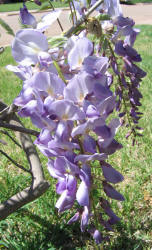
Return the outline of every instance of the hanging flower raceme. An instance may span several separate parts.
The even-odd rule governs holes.
[[[68,225],[80,219],[81,231],[88,230],[98,245],[107,238],[100,233],[103,226],[109,231],[113,230],[111,226],[121,220],[113,212],[108,201],[104,198],[105,196],[120,201],[124,200],[124,196],[115,189],[114,184],[123,181],[123,176],[108,163],[106,161],[111,154],[122,148],[121,144],[115,140],[115,135],[121,124],[118,118],[111,118],[111,114],[117,110],[121,113],[120,117],[123,117],[128,111],[135,124],[138,120],[140,115],[136,107],[140,105],[141,94],[138,90],[139,83],[146,74],[134,63],[142,61],[138,53],[132,46],[134,43],[137,32],[133,27],[134,23],[131,19],[123,17],[118,1],[113,0],[109,1],[105,1],[99,10],[109,15],[110,22],[118,29],[112,33],[103,32],[102,36],[95,41],[90,39],[88,30],[78,33],[63,41],[62,46],[51,47],[45,35],[41,33],[43,24],[50,25],[49,14],[41,19],[43,20],[33,29],[24,29],[17,32],[12,45],[12,54],[14,58],[19,65],[15,66],[8,65],[7,68],[15,73],[19,78],[23,80],[23,87],[18,97],[15,98],[14,104],[20,108],[18,114],[22,117],[30,117],[33,124],[40,129],[40,134],[34,142],[40,150],[48,159],[48,170],[51,176],[57,180],[56,191],[59,196],[55,206],[60,213],[68,209],[75,210],[74,214],[68,223]],[[22,21],[26,24],[36,23],[25,7],[21,11]],[[124,91],[128,91],[128,95],[130,99],[130,110],[121,111],[121,104],[124,97]],[[74,2],[74,6],[81,16],[88,5],[83,1],[78,7],[78,2]],[[119,84],[115,90],[111,86],[117,77]],[[117,56],[123,61],[122,68],[117,61]],[[103,219],[103,211],[110,218],[107,220]],[[94,197],[95,189],[98,193],[97,197]],[[126,37],[124,41],[122,37]],[[96,42],[98,46],[94,46]]]

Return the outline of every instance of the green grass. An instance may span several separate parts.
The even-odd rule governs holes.
[[[0,4],[0,12],[4,12],[19,11],[20,9],[23,5],[22,3],[14,3],[10,4]],[[122,3],[128,4],[145,3],[152,3],[152,0],[129,0],[126,2],[122,0]],[[29,10],[35,10],[40,8],[39,6],[32,2],[27,2],[26,4]],[[69,5],[67,4],[59,1],[55,2],[54,0],[53,4],[54,8],[68,7],[67,6]]]
[[[6,12],[15,11],[19,11],[20,9],[23,5],[22,3],[14,3],[12,4],[0,4],[0,12]],[[36,4],[31,2],[27,2],[26,5],[29,10],[34,10],[38,9],[36,10],[40,9],[40,6],[36,5]],[[68,6],[67,4],[59,2],[53,2],[54,9],[55,8],[59,8]]]
[[[132,0],[131,2],[134,4],[139,3],[152,3],[152,0]]]
[[[141,90],[143,97],[141,111],[145,112],[139,124],[144,128],[144,136],[138,140],[138,145],[132,147],[130,139],[126,141],[125,136],[125,132],[122,128],[116,138],[124,145],[123,149],[110,158],[110,163],[125,176],[125,180],[117,188],[124,195],[126,200],[122,203],[113,201],[113,210],[122,218],[121,222],[114,227],[115,232],[111,234],[111,241],[104,244],[104,250],[150,250],[152,246],[152,161],[151,144],[152,146],[152,115],[151,100],[152,92],[151,69],[152,47],[151,42],[152,38],[152,26],[140,25],[141,32],[136,42],[135,46],[142,55],[143,61],[139,64],[148,74],[141,84]],[[35,250],[39,249],[62,250],[66,249],[73,250],[86,249],[93,250],[95,248],[87,233],[81,234],[79,228],[79,224],[69,226],[65,223],[71,215],[71,211],[59,216],[54,208],[56,200],[54,180],[51,179],[46,169],[47,159],[41,155],[41,159],[45,172],[45,176],[50,181],[51,187],[42,197],[20,209],[5,220],[0,222],[0,248],[5,249],[25,250],[31,249]],[[1,156],[0,175],[0,200],[3,201],[7,198],[27,186],[30,181],[29,176],[24,174],[22,171],[18,171],[8,160]],[[5,65],[13,63],[9,48],[7,48],[4,53],[0,55],[0,95],[7,104],[11,103],[13,99],[19,92],[21,88],[21,84],[18,78],[4,68]],[[21,164],[25,166],[27,165],[24,154],[18,148],[14,148],[13,143],[8,141],[7,152]],[[29,120],[25,124],[31,126]]]
[[[151,5],[152,1],[152,0],[126,0],[128,1],[123,0],[119,2],[123,3],[122,4],[132,5],[138,3],[150,3]]]

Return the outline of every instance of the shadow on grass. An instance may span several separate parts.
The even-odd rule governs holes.
[[[88,241],[90,235],[86,233],[81,233],[80,229],[80,225],[79,223],[75,223],[71,225],[61,224],[60,221],[55,224],[52,224],[49,220],[41,218],[40,216],[34,214],[27,209],[26,208],[22,208],[18,213],[19,216],[23,216],[22,215],[26,216],[34,222],[38,223],[41,227],[41,233],[42,237],[40,237],[39,232],[35,232],[35,236],[33,239],[29,238],[29,240],[25,237],[23,232],[22,239],[23,241],[26,240],[26,249],[49,249],[68,250],[85,249],[86,244],[86,240]]]
[[[104,249],[107,250],[120,250],[118,249],[125,250],[140,250],[147,249],[145,241],[141,238],[136,237],[136,233],[138,233],[140,229],[141,228],[135,228],[134,225],[130,225],[119,223],[118,224],[115,228],[116,228],[119,235],[112,241],[111,245],[112,246]]]
[[[22,238],[23,242],[26,238],[26,249],[48,249],[67,250],[86,249],[86,243],[91,239],[89,234],[85,233],[81,234],[79,223],[75,223],[71,225],[61,224],[60,220],[53,224],[48,220],[43,218],[39,216],[34,214],[25,208],[20,209],[19,216],[27,216],[31,220],[41,225],[41,230],[42,238],[39,234],[39,231],[35,232],[35,237],[27,239],[23,232]],[[146,248],[146,242],[142,238],[135,236],[138,231],[142,229],[142,225],[137,227],[133,225],[121,223],[118,223],[115,228],[117,232],[118,237],[112,236],[111,241],[105,245],[104,250],[120,250],[118,249],[125,250],[141,250]]]

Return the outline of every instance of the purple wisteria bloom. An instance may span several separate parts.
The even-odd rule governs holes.
[[[120,41],[116,42],[115,47],[115,53],[121,56],[126,57],[132,61],[136,62],[140,62],[141,61],[141,57],[140,56],[135,49],[130,46],[126,43],[125,44],[122,40],[118,40]]]
[[[95,229],[97,230],[94,230],[93,235],[93,239],[95,240],[96,244],[101,244],[101,243],[103,240],[104,239],[102,235],[99,230]]]
[[[82,104],[86,96],[93,91],[93,87],[94,85],[91,80],[89,75],[85,72],[84,71],[76,75],[70,80],[68,85],[67,86],[64,90],[64,95],[65,99],[68,99],[72,101],[77,103]],[[78,87],[75,87],[76,86]]]
[[[58,19],[60,15],[62,11],[63,10],[52,10],[52,11],[48,13],[43,16],[42,17],[40,21],[38,23],[36,29],[42,32],[49,28],[51,24],[53,24],[57,19],[57,17]]]
[[[133,46],[136,39],[136,36],[139,34],[140,30],[135,28],[133,28],[133,27],[135,23],[133,20],[127,17],[128,18],[124,18],[123,16],[119,16],[113,19],[113,24],[117,26],[117,30],[114,34],[112,39],[115,43],[121,36],[125,36],[125,38],[124,42],[131,46]]]
[[[56,206],[59,210],[61,212],[72,207],[74,203],[76,196],[77,185],[77,181],[75,177],[75,175],[78,175],[79,173],[80,172],[78,166],[74,164],[69,161],[64,157],[59,157],[53,162],[51,159],[48,164],[48,168],[49,172],[53,177],[58,179],[58,182],[56,188],[58,194],[62,194],[61,195],[56,204]]]
[[[38,54],[43,51],[47,51],[48,49],[48,44],[47,39],[43,34],[36,30],[32,29],[22,29],[24,30],[19,30],[16,34],[16,35],[12,43],[12,54],[15,60],[21,64],[25,66],[27,66],[38,63]]]
[[[106,57],[99,57],[93,56],[89,56],[85,58],[83,62],[82,69],[83,70],[84,70],[89,73],[96,76],[96,75],[100,73],[101,75],[105,74],[106,70],[107,70],[109,65],[108,62],[108,58]]]
[[[25,4],[23,2],[23,8],[20,8],[20,15],[21,23],[24,25],[29,25],[33,27],[34,28],[36,28],[36,24],[37,24],[35,17],[31,14],[29,12]]]
[[[76,194],[76,198],[78,202],[81,206],[85,206],[89,207],[89,195],[91,184],[91,170],[89,166],[85,164],[80,171],[79,177],[80,175],[81,182],[78,189]]]
[[[109,164],[103,161],[100,161],[103,173],[104,176],[107,181],[112,183],[115,184],[124,180],[124,177],[116,170]]]
[[[87,9],[87,1],[86,0],[82,0],[76,1],[74,0],[73,2],[75,9],[78,13],[77,12],[78,18],[80,15],[80,17],[84,14]],[[72,3],[71,6],[73,9]]]
[[[85,37],[77,40],[76,41],[73,47],[68,55],[68,62],[70,66],[70,69],[73,70],[81,67],[84,59],[89,56],[93,53],[93,45],[91,41]]]
[[[35,73],[32,78],[28,81],[25,82],[29,84],[29,85],[38,91],[41,91],[46,92],[46,96],[49,96],[52,100],[57,99],[57,98],[62,96],[63,95],[63,91],[65,86],[64,82],[55,74],[47,72],[37,72],[39,73]]]
[[[72,101],[68,100],[59,100],[54,102],[53,102],[51,106],[47,108],[50,114],[51,115],[56,115],[57,119],[64,121],[72,120],[71,121],[77,120],[81,120],[85,119],[85,114],[78,106],[74,105],[74,103]]]
[[[104,191],[107,195],[109,197],[116,200],[123,201],[124,201],[124,198],[122,194],[121,194],[112,187],[112,185],[111,185],[105,181],[104,180],[103,185]]]
[[[32,67],[30,66],[25,66],[21,65],[15,66],[11,65],[7,65],[6,67],[9,71],[14,72],[14,74],[18,76],[20,79],[24,81],[31,78],[33,74],[32,69]]]

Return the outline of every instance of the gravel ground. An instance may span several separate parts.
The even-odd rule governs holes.
[[[129,17],[133,18],[136,24],[151,24],[152,26],[152,4],[138,4],[134,5],[122,5],[123,13],[125,17]],[[18,20],[19,17],[18,12],[6,12],[4,13],[0,13],[0,18],[1,18],[5,21],[11,26],[15,33],[20,29],[20,26]],[[1,33],[0,42],[0,47],[2,46],[6,46],[10,45],[13,38],[8,34],[7,34],[5,30],[0,26],[0,35]],[[61,14],[59,18],[62,24],[65,31],[71,27],[71,25],[68,19],[69,15],[69,11],[68,9],[64,9]],[[51,26],[47,31],[47,35],[52,36],[59,35],[61,32],[60,28],[57,22],[54,22]],[[38,21],[42,15],[43,16],[47,12],[36,13],[35,11],[31,11],[36,18]]]

